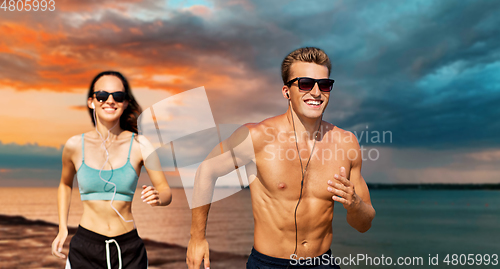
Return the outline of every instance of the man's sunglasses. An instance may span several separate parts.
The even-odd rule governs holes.
[[[128,98],[128,96],[126,92],[120,91],[111,93],[104,91],[96,91],[98,92],[94,92],[96,98],[99,102],[103,102],[107,100],[109,97],[109,95],[112,95],[115,102],[122,102]]]
[[[305,91],[309,91],[313,89],[315,84],[317,83],[320,90],[320,91],[325,92],[329,92],[333,89],[334,80],[330,79],[315,79],[307,77],[297,77],[284,84],[289,87],[296,81],[298,81],[298,85],[299,89]]]

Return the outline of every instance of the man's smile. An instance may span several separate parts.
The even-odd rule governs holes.
[[[309,106],[315,108],[319,108],[323,102],[323,100],[313,99],[305,99],[304,102]]]

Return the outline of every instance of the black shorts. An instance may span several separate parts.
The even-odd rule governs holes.
[[[309,268],[326,269],[331,268],[336,269],[340,269],[340,266],[334,263],[334,259],[331,254],[330,248],[326,253],[315,258],[311,258],[308,266],[307,260],[301,260],[300,262],[297,260],[277,258],[268,256],[261,253],[252,248],[251,254],[249,257],[246,267],[248,269],[275,269],[298,268]]]
[[[75,234],[70,242],[68,258],[66,265],[66,269],[73,269],[86,268],[98,269],[119,268],[121,261],[121,268],[142,269],[148,267],[147,253],[142,239],[139,237],[136,229],[124,234],[114,237],[108,237],[94,232],[79,226]]]

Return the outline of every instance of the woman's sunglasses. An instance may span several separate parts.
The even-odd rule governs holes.
[[[126,92],[120,91],[111,93],[104,91],[96,91],[98,92],[94,92],[96,98],[99,102],[103,102],[107,100],[109,97],[109,95],[112,95],[115,102],[122,102],[128,98],[128,96]]]
[[[333,89],[334,80],[330,79],[315,79],[307,77],[297,77],[287,82],[285,85],[289,87],[296,81],[298,81],[298,85],[299,89],[305,91],[309,91],[313,89],[315,84],[317,83],[320,90],[320,91],[325,92],[329,92]]]

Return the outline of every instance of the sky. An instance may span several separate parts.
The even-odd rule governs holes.
[[[219,124],[241,124],[260,121],[285,112],[288,104],[281,94],[280,64],[284,57],[296,48],[310,46],[323,48],[332,61],[331,78],[336,81],[324,119],[357,135],[362,146],[377,150],[377,159],[363,162],[362,174],[368,183],[500,183],[500,105],[500,1],[315,1],[183,0],[67,1],[57,0],[54,11],[12,11],[0,9],[0,166],[0,186],[57,186],[60,179],[62,147],[70,137],[91,130],[92,126],[86,107],[86,94],[92,78],[99,72],[110,69],[122,72],[130,82],[134,95],[143,109],[173,95],[202,86],[206,89],[215,122]],[[382,143],[371,139],[375,133],[390,132],[391,138]],[[140,180],[148,181],[144,169]],[[174,178],[170,185],[178,185],[179,181]]]

